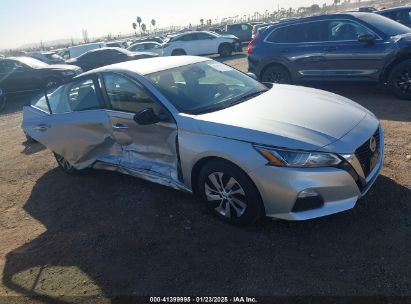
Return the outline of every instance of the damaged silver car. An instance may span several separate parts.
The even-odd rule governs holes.
[[[340,212],[354,207],[358,199],[366,193],[377,178],[383,163],[383,134],[378,120],[371,112],[344,97],[311,88],[285,85],[262,84],[251,77],[221,63],[202,57],[181,56],[145,59],[108,66],[82,74],[39,99],[29,107],[25,107],[22,127],[25,133],[54,152],[59,166],[68,173],[76,173],[89,168],[115,170],[185,191],[198,194],[218,217],[230,223],[252,223],[265,216],[290,220],[304,220]]]

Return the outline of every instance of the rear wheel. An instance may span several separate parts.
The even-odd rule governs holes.
[[[79,170],[73,167],[64,157],[59,155],[56,153],[54,153],[55,158],[60,168],[65,172],[69,174],[74,175],[80,174],[85,172],[85,170]]]
[[[394,67],[389,76],[389,84],[390,88],[394,95],[402,99],[411,100],[411,60],[405,60]]]
[[[184,50],[180,49],[176,50],[174,50],[171,55],[174,56],[181,56],[186,55],[186,52]]]
[[[221,57],[228,57],[232,55],[233,50],[232,46],[226,43],[224,44],[222,44],[219,48],[219,53]]]
[[[248,176],[240,169],[231,163],[220,160],[208,162],[200,171],[198,182],[198,187],[200,195],[207,206],[215,215],[224,221],[233,224],[253,224],[262,218],[264,214],[264,208],[258,190]]]
[[[55,87],[59,86],[62,82],[60,79],[53,77],[49,77],[51,78],[47,78],[44,82],[44,85],[46,89]]]
[[[274,66],[270,66],[264,70],[264,71],[261,78],[262,82],[278,83],[283,84],[290,84],[291,82],[291,78],[289,73],[287,69],[281,66],[277,65],[272,65]]]

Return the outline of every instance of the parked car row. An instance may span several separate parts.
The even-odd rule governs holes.
[[[80,67],[69,65],[50,65],[36,59],[29,57],[11,57],[4,59],[0,59],[0,111],[5,107],[7,99],[10,95],[21,94],[29,94],[43,90],[47,87],[55,86],[71,79],[82,72]]]
[[[264,82],[287,83],[298,83],[310,81],[333,82],[370,82],[387,84],[394,94],[401,98],[411,99],[411,29],[395,21],[374,13],[350,12],[303,18],[271,25],[263,29],[248,45],[248,55],[249,71],[256,74],[259,80]]]

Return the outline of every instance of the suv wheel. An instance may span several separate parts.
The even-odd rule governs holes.
[[[232,55],[233,49],[232,51],[232,46],[226,43],[222,44],[219,48],[219,55],[222,57],[228,57]]]
[[[199,174],[198,185],[199,192],[202,199],[210,210],[218,217],[224,221],[233,224],[241,225],[248,224],[253,224],[262,218],[264,214],[264,208],[258,190],[248,176],[240,169],[228,162],[219,160],[209,162],[203,167]]]
[[[389,85],[394,95],[402,99],[406,99],[411,100],[411,60],[405,60],[394,67],[389,76]]]
[[[186,55],[186,52],[184,50],[180,49],[176,50],[173,50],[172,54],[170,55],[173,56],[182,56]]]
[[[289,73],[287,69],[281,66],[277,65],[273,65],[265,69],[262,75],[261,80],[263,82],[277,83],[284,84],[290,84],[291,82],[291,78]]]
[[[60,168],[65,172],[72,175],[76,175],[85,172],[85,170],[79,170],[74,168],[64,157],[59,155],[56,153],[54,153],[55,158]]]

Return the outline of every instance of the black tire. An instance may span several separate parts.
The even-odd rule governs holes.
[[[265,214],[263,204],[258,190],[249,177],[241,169],[227,161],[219,160],[214,160],[205,164],[200,171],[198,179],[198,188],[201,199],[205,202],[208,208],[219,218],[227,223],[239,225],[250,225],[255,223],[261,219]],[[218,189],[213,182],[213,178],[218,185],[223,186]]]
[[[221,45],[220,44],[219,51],[219,55],[222,57],[229,57],[231,56],[233,51],[233,47],[229,44],[225,43]]]
[[[185,51],[181,49],[176,49],[178,50],[173,50],[171,56],[182,56],[186,55],[186,52]]]
[[[394,67],[390,73],[388,81],[390,89],[394,95],[399,98],[404,99],[411,100],[411,60],[406,60],[401,62]]]
[[[261,81],[264,82],[274,83],[287,84],[291,84],[292,82],[290,74],[287,69],[279,65],[271,65],[264,70],[261,77]]]
[[[53,87],[55,87],[59,86],[62,82],[62,80],[54,77],[50,77],[46,79],[45,80],[43,84],[45,89]]]
[[[53,153],[58,164],[61,170],[62,170],[66,173],[72,175],[77,175],[85,173],[87,169],[80,170],[76,169],[63,157],[56,153]]]
[[[6,107],[7,103],[7,99],[5,95],[0,95],[0,112],[2,112]]]

